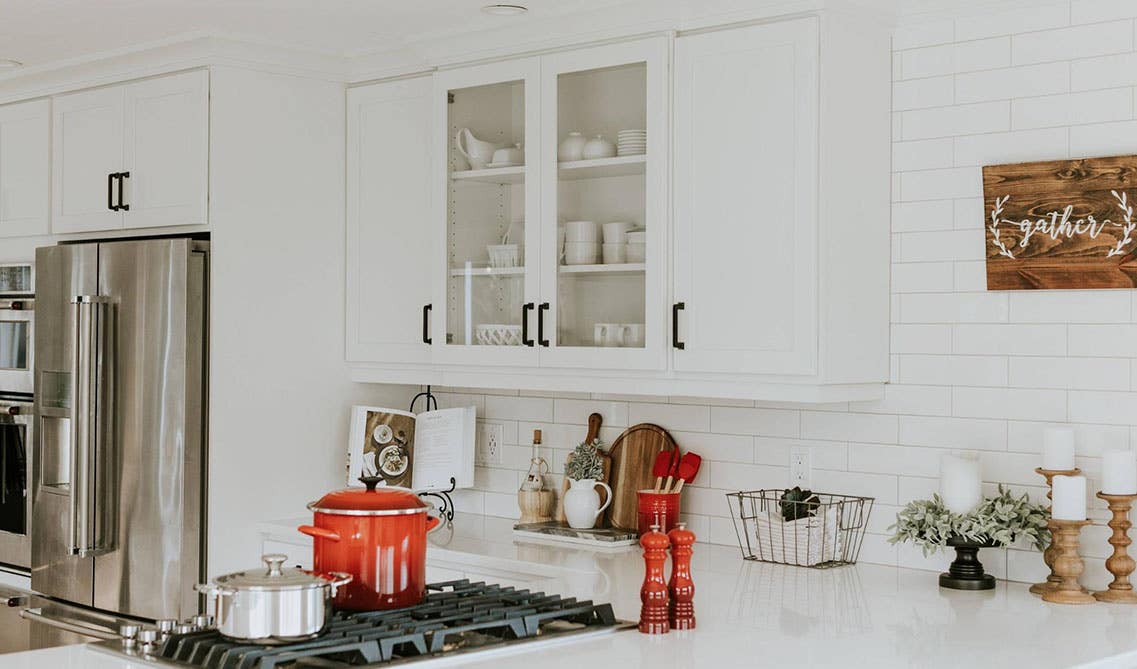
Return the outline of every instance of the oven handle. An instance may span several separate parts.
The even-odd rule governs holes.
[[[25,619],[37,623],[42,623],[51,627],[78,634],[103,640],[111,640],[120,639],[119,635],[108,630],[79,622],[54,617],[44,614],[41,609],[29,609],[21,609],[19,615]]]
[[[102,413],[100,404],[110,396],[102,389],[103,377],[99,368],[110,369],[106,357],[110,347],[103,346],[108,325],[106,305],[110,303],[108,298],[99,296],[77,296],[73,298],[75,325],[74,354],[72,372],[72,428],[70,432],[71,461],[70,466],[70,553],[84,558],[112,550],[111,535],[104,523],[97,523],[100,498],[110,499],[99,494],[97,461],[102,461],[98,433],[103,426],[98,418]]]

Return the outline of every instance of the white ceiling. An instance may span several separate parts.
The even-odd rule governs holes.
[[[224,36],[342,56],[392,49],[402,43],[512,25],[519,22],[553,19],[559,16],[623,5],[628,0],[521,0],[529,9],[528,15],[508,17],[491,16],[479,11],[483,5],[508,0],[0,0],[0,58],[14,58],[32,67],[197,33]]]

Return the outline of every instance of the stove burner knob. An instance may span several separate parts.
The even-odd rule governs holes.
[[[158,638],[158,634],[157,630],[151,629],[141,629],[138,634],[138,640],[142,646],[142,651],[146,653],[150,652],[154,647]]]
[[[160,619],[156,621],[156,626],[159,633],[164,635],[168,634],[174,630],[178,623],[178,621],[173,619]]]
[[[213,617],[209,615],[197,615],[192,618],[192,623],[194,627],[200,630],[208,629],[213,626]]]
[[[134,648],[140,631],[139,625],[135,624],[124,624],[119,627],[119,634],[122,639],[122,646],[127,649]]]
[[[189,624],[179,624],[174,628],[173,633],[179,635],[183,635],[188,634],[194,631],[194,627]]]

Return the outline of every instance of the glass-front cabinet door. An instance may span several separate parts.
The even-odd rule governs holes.
[[[667,214],[667,41],[663,37],[545,56],[541,60],[542,107],[541,242],[540,362],[542,366],[649,369],[665,367],[665,242]]]
[[[534,58],[443,71],[435,75],[436,174],[443,190],[436,193],[435,242],[436,281],[430,317],[434,360],[471,364],[510,364],[532,366],[538,364],[537,325],[540,194],[539,187],[539,60]]]

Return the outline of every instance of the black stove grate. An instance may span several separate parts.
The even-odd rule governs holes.
[[[266,646],[230,641],[213,629],[171,636],[161,645],[156,660],[177,665],[226,669],[342,668],[406,662],[577,632],[619,627],[623,624],[615,618],[611,605],[477,582],[466,579],[428,585],[428,595],[418,606],[386,611],[358,612],[337,612],[327,632],[318,639],[279,646]]]

